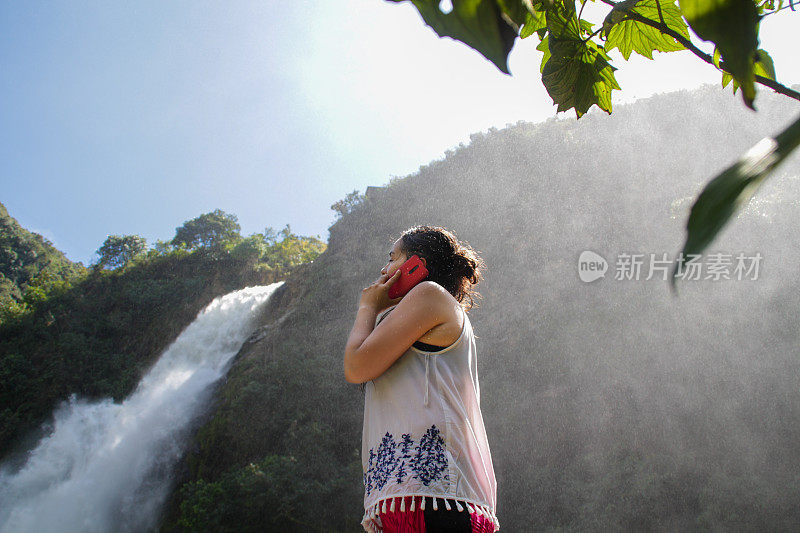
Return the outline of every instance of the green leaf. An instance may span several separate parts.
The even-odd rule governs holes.
[[[742,156],[737,162],[708,183],[693,205],[687,224],[688,235],[682,251],[682,258],[701,253],[712,241],[736,211],[747,203],[770,172],[790,154],[800,143],[800,118],[799,118],[776,137],[763,139]],[[673,288],[682,262],[676,260],[671,281]]]
[[[425,22],[429,26],[441,37],[449,37],[462,42],[479,52],[504,73],[509,74],[507,59],[517,36],[517,31],[508,21],[508,16],[503,13],[496,0],[452,0],[453,8],[449,13],[444,13],[439,9],[440,0],[410,0],[417,9]],[[389,0],[397,2],[406,0]]]
[[[724,89],[727,85],[733,81],[732,89],[735,94],[739,88],[739,84],[735,80],[729,73],[723,71],[722,78],[722,86]]]
[[[755,57],[758,44],[758,12],[754,0],[679,0],[682,13],[695,33],[704,40],[713,42],[719,49],[724,63],[723,68],[731,73],[741,86],[745,103],[752,108],[755,95],[755,78],[754,69]]]
[[[513,23],[517,28],[521,27],[526,21],[527,15],[530,13],[529,8],[533,7],[531,5],[521,0],[495,0],[500,9],[507,19]]]
[[[574,4],[565,1],[565,3],[556,5],[552,8],[547,10],[546,15],[547,28],[551,35],[557,40],[566,39],[580,39],[581,37],[577,16],[574,9]]]
[[[545,12],[541,11],[535,11],[531,12],[528,12],[523,26],[520,31],[520,38],[524,39],[537,32],[538,31],[546,28],[546,21]]]
[[[576,14],[568,9],[554,9],[547,12],[547,22],[549,33],[547,40],[547,49],[550,54],[543,59],[542,76],[543,84],[556,105],[559,113],[574,107],[578,119],[585,114],[592,105],[596,105],[608,113],[612,111],[611,90],[620,88],[614,77],[614,71],[604,50],[591,41],[582,41]]]
[[[536,49],[543,52],[543,56],[540,67],[540,72],[543,72],[546,65],[551,56],[549,45],[549,40],[548,36],[544,36],[541,41],[539,45],[537,45]]]
[[[776,79],[774,64],[770,55],[765,51],[759,48],[756,52],[754,67],[754,74],[760,76],[774,80]]]
[[[640,0],[623,0],[615,4],[613,8],[606,17],[603,23],[603,34],[606,38],[613,26],[623,21],[626,15]]]
[[[633,51],[652,60],[652,51],[668,52],[682,50],[686,48],[670,36],[663,33],[657,29],[643,23],[624,16],[630,11],[655,22],[660,22],[657,0],[644,0],[634,1],[628,4],[629,0],[616,5],[603,23],[604,32],[607,37],[605,48],[608,52],[616,47],[627,61]],[[664,22],[668,27],[689,40],[688,29],[674,0],[660,1]]]
[[[754,74],[775,80],[775,76],[774,65],[770,56],[766,51],[759,49],[756,54],[756,60],[754,64]],[[738,81],[727,72],[723,71],[722,82],[723,89],[731,82],[734,95],[740,87]]]

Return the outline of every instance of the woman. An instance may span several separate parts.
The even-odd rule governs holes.
[[[500,528],[495,514],[496,482],[479,404],[480,398],[474,335],[463,305],[468,299],[470,309],[477,294],[472,287],[481,279],[482,260],[468,245],[460,243],[452,233],[440,227],[421,226],[406,230],[393,246],[379,279],[362,291],[358,312],[344,352],[345,379],[353,383],[366,383],[362,455],[365,489],[365,513],[362,524],[368,533],[469,532],[491,533]],[[401,265],[415,253],[430,272],[427,278],[399,299],[389,299],[388,290],[399,277]]]

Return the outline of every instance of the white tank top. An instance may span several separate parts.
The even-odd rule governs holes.
[[[475,339],[469,319],[463,309],[464,319],[461,335],[453,344],[438,352],[427,352],[412,346],[383,374],[366,384],[362,452],[365,492],[365,514],[361,524],[368,533],[380,533],[382,528],[378,514],[381,510],[410,511],[425,505],[423,497],[433,497],[434,505],[451,509],[450,503],[444,499],[456,500],[456,508],[461,511],[486,515],[500,529],[495,513],[496,499],[496,483],[489,447],[481,413]],[[378,315],[376,325],[392,310],[393,306]],[[406,508],[404,496],[419,496]]]

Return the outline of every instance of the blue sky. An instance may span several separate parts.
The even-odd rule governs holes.
[[[244,235],[290,224],[294,232],[325,238],[335,215],[329,206],[353,190],[386,183],[391,177],[407,175],[478,132],[523,120],[542,121],[556,113],[539,79],[540,54],[528,40],[517,44],[509,62],[514,77],[502,75],[490,63],[464,45],[436,37],[408,2],[397,4],[380,0],[299,1],[285,2],[261,1],[0,2],[0,200],[22,225],[47,237],[72,260],[89,263],[108,234],[139,234],[153,244],[156,239],[169,240],[182,222],[218,208],[238,216]],[[686,51],[646,60],[616,61],[623,92],[614,94],[616,104],[661,92],[718,82],[719,74]],[[794,58],[789,34],[797,29],[798,14],[786,11],[762,23],[762,46],[773,55],[781,82],[800,83],[800,64]]]

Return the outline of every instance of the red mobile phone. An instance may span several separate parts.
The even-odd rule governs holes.
[[[403,296],[409,292],[414,286],[423,280],[428,276],[428,272],[421,260],[417,255],[412,255],[400,268],[401,273],[399,277],[389,289],[388,296],[393,299]]]

